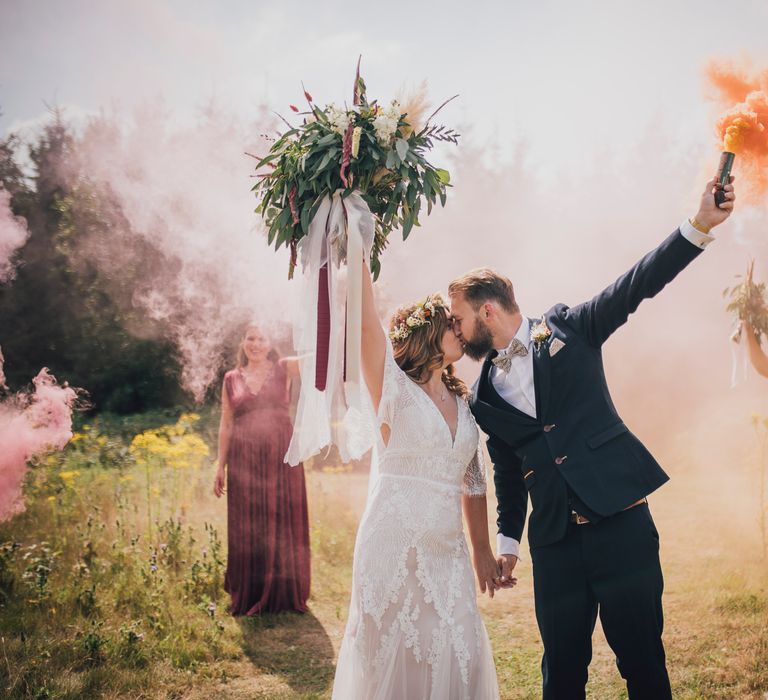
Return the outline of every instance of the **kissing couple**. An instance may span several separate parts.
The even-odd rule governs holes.
[[[725,203],[716,206],[714,179],[707,184],[696,213],[626,273],[593,298],[572,308],[558,303],[541,316],[527,317],[519,310],[510,280],[488,268],[470,271],[449,284],[449,303],[438,294],[399,309],[391,320],[388,338],[379,322],[370,275],[365,261],[362,307],[362,370],[381,432],[374,454],[368,501],[356,538],[350,611],[338,661],[332,697],[338,700],[491,700],[500,696],[490,643],[476,604],[475,575],[483,593],[512,587],[529,497],[531,510],[528,526],[536,615],[544,649],[541,666],[544,700],[583,700],[592,652],[592,635],[598,614],[631,700],[662,700],[672,698],[662,639],[662,579],[658,535],[645,498],[669,478],[620,418],[609,395],[600,348],[645,299],[654,297],[712,242],[711,230],[731,216],[735,199],[733,184],[725,185]],[[497,556],[491,549],[487,524],[486,475],[480,432],[486,433],[498,508]],[[454,373],[453,365],[464,354],[483,363],[479,378],[471,389]],[[471,562],[462,524],[462,509],[472,545]]]

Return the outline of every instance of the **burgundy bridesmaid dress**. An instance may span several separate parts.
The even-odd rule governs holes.
[[[234,369],[225,375],[225,388],[234,416],[234,424],[227,459],[228,552],[225,588],[232,598],[230,612],[234,615],[251,615],[263,612],[294,611],[306,613],[310,587],[310,559],[308,513],[303,465],[291,467],[283,461],[292,434],[286,373],[283,367],[276,363],[257,395],[249,388],[241,371]]]

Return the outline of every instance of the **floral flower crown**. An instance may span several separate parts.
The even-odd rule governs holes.
[[[396,316],[393,322],[393,326],[389,333],[390,340],[397,342],[402,341],[409,337],[415,328],[431,324],[431,319],[435,314],[437,310],[445,308],[445,303],[442,297],[438,294],[434,294],[427,297],[423,302],[416,304],[408,315],[400,314]]]

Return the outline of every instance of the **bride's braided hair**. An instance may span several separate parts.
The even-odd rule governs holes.
[[[442,340],[443,334],[451,328],[446,303],[440,294],[433,294],[429,297],[435,304],[435,313],[429,317],[429,322],[410,329],[406,337],[398,337],[395,331],[402,325],[403,321],[412,315],[423,303],[402,306],[394,313],[390,321],[390,337],[395,336],[392,342],[395,361],[402,370],[417,383],[422,384],[426,383],[434,370],[440,368],[443,362]],[[455,375],[452,363],[444,369],[441,377],[444,384],[450,392],[464,399],[470,394],[465,383]]]

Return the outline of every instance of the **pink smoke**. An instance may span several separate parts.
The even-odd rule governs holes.
[[[62,449],[72,437],[71,415],[77,398],[76,391],[65,385],[60,387],[47,368],[43,368],[33,380],[34,389],[29,395],[19,394],[0,405],[0,522],[24,510],[22,486],[29,461],[50,451]],[[0,352],[0,388],[4,388],[3,359]]]
[[[258,124],[244,124],[211,109],[194,125],[179,128],[162,110],[148,109],[136,114],[135,125],[120,117],[94,119],[78,138],[78,173],[72,174],[107,187],[125,222],[95,234],[83,245],[79,254],[95,263],[118,290],[126,270],[141,265],[145,273],[131,291],[132,316],[141,320],[128,330],[139,335],[147,333],[147,317],[176,347],[181,361],[183,386],[200,402],[217,374],[221,360],[223,340],[245,321],[256,320],[268,332],[289,317],[298,284],[287,282],[288,258],[286,251],[276,254],[267,244],[254,210],[256,202],[251,190],[254,161],[243,152],[262,149],[266,141],[259,135],[269,130],[269,119],[263,117]],[[162,260],[142,260],[147,242],[162,254]]]
[[[15,216],[11,210],[10,205],[11,196],[0,183],[0,284],[8,281],[13,278],[14,270],[12,258],[15,251],[24,244],[28,236],[26,221],[21,217]]]

